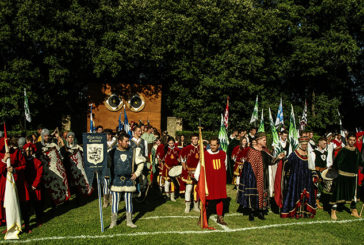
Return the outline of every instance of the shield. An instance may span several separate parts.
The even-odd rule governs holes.
[[[44,185],[52,200],[56,204],[58,204],[68,200],[70,197],[70,192],[67,178],[65,169],[58,152],[55,148],[53,148],[45,152],[48,157],[47,161],[44,165],[43,170],[43,175]]]
[[[87,144],[87,161],[95,165],[96,165],[103,162],[104,158],[104,145],[102,144]]]

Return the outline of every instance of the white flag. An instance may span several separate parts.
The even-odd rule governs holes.
[[[24,105],[25,117],[28,122],[31,122],[31,117],[29,108],[28,99],[26,94],[26,90],[24,87]]]

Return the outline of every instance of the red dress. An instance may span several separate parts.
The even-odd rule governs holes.
[[[13,174],[14,178],[17,188],[19,199],[20,202],[30,201],[30,194],[29,185],[27,179],[25,178],[26,174],[26,167],[27,167],[25,158],[21,150],[17,149],[10,155],[11,160],[11,164],[14,169],[14,173]]]
[[[209,194],[206,197],[207,200],[223,199],[227,198],[226,187],[226,167],[225,163],[226,157],[226,153],[221,150],[214,154],[209,150],[204,152],[205,163],[206,179]]]
[[[30,190],[33,195],[32,196],[38,201],[42,200],[41,199],[41,180],[43,172],[43,167],[42,163],[39,159],[35,158],[32,159],[27,161],[27,168],[26,175],[28,182],[30,186]],[[32,187],[36,188],[35,189],[34,191]]]
[[[246,158],[249,147],[242,148],[239,144],[239,146],[237,146],[233,149],[231,158],[233,159],[235,163],[234,166],[234,175],[236,176],[240,176],[241,169],[240,171],[239,167],[241,164],[242,166]]]

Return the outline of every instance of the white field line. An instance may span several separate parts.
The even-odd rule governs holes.
[[[276,224],[261,226],[252,227],[240,228],[225,230],[210,230],[188,231],[168,231],[146,232],[124,233],[113,234],[107,235],[90,235],[68,236],[56,236],[50,237],[36,238],[24,240],[13,240],[15,241],[8,240],[4,241],[0,241],[0,245],[1,244],[12,242],[19,243],[25,243],[46,241],[57,240],[66,240],[89,239],[99,239],[121,237],[125,237],[148,236],[154,235],[177,234],[189,234],[187,235],[196,234],[223,233],[239,232],[244,231],[257,230],[283,227],[304,225],[317,224],[337,224],[350,223],[364,221],[364,218],[351,220],[331,221],[332,220],[321,221],[299,222],[283,224]]]

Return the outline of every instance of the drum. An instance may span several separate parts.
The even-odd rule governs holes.
[[[322,183],[323,193],[328,194],[332,194],[332,190],[333,178],[330,178],[328,177],[329,169],[325,169],[321,174],[323,180]]]
[[[170,169],[168,173],[169,176],[173,178],[175,177],[179,177],[182,173],[182,165],[177,165],[179,166],[175,166]]]

